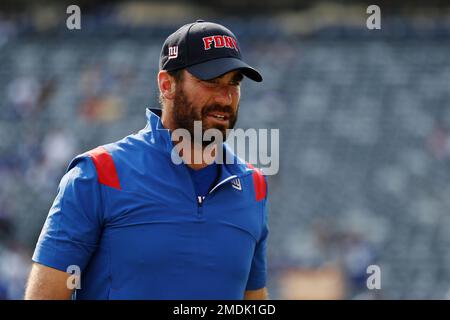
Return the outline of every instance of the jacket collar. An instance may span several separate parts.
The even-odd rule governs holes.
[[[147,123],[146,130],[149,132],[150,142],[164,152],[170,157],[172,152],[174,149],[174,145],[171,139],[170,131],[163,126],[161,119],[162,110],[160,109],[146,108]],[[236,156],[236,155],[225,142],[223,145],[223,154],[226,159],[232,159],[232,163],[224,163],[222,166],[220,181],[231,176],[242,176],[252,171],[243,160]]]
[[[147,108],[146,111],[147,122],[146,131],[148,131],[150,139],[149,140],[150,143],[153,144],[161,150],[170,154],[174,146],[171,140],[171,135],[169,130],[164,127],[161,120],[161,116],[162,110],[160,109],[153,109]]]

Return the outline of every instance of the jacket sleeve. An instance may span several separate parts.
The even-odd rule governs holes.
[[[35,249],[33,256],[33,261],[63,271],[67,271],[68,266],[74,265],[83,270],[87,264],[92,254],[96,250],[102,227],[102,210],[101,191],[94,165],[89,156],[79,156],[72,161],[67,172],[62,178],[58,188],[58,192],[49,212]]]
[[[262,229],[260,238],[256,245],[254,255],[252,261],[251,269],[249,277],[247,283],[246,290],[255,290],[263,288],[266,286],[267,278],[267,244],[269,232],[268,221],[268,211],[267,188],[267,180],[265,186],[266,190],[265,197],[262,201],[262,220],[261,225]]]

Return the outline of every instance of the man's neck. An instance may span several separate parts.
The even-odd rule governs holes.
[[[182,156],[183,160],[187,166],[194,170],[199,170],[204,168],[211,164],[215,161],[216,155],[217,145],[215,145],[213,149],[209,148],[207,149],[211,152],[205,152],[206,148],[202,145],[192,144],[191,151],[190,155]]]
[[[190,154],[184,154],[178,150],[178,153],[183,160],[185,164],[189,167],[194,170],[199,170],[204,168],[211,164],[215,159],[217,152],[217,144],[212,150],[208,148],[210,152],[205,152],[205,146],[192,143],[191,147]],[[171,134],[176,128],[168,112],[165,112],[165,109],[162,109],[161,121],[164,128],[169,130]],[[181,141],[175,143],[174,141],[175,147],[179,146]],[[197,154],[197,157],[194,156]],[[200,159],[200,161],[197,160]]]

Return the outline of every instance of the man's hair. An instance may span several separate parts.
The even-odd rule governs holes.
[[[168,71],[167,72],[168,74],[175,79],[175,81],[176,85],[180,84],[183,80],[183,76],[184,72],[182,71],[185,69],[176,69],[178,70]],[[159,102],[162,109],[164,108],[164,105],[165,99],[161,92],[160,91],[159,98]]]

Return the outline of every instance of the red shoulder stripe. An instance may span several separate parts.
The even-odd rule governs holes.
[[[263,200],[266,196],[266,182],[264,177],[260,170],[253,167],[251,164],[247,163],[247,166],[252,169],[254,169],[253,174],[253,180],[255,189],[256,201],[258,201]]]
[[[100,146],[92,150],[87,152],[87,153],[92,159],[96,168],[99,183],[110,187],[115,188],[120,190],[121,188],[116,168],[112,157],[105,148]]]

